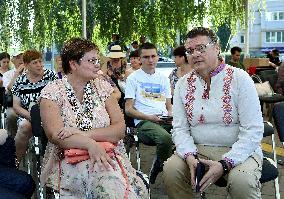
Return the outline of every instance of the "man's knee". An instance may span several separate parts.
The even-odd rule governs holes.
[[[168,146],[172,146],[173,144],[171,135],[168,133],[162,132],[164,133],[160,133],[162,134],[160,135],[158,140],[159,144]]]
[[[18,127],[18,132],[23,135],[30,137],[32,136],[32,132],[31,123],[28,121],[27,120],[20,122],[20,123]]]
[[[232,198],[259,198],[261,194],[260,189],[261,189],[261,185],[257,176],[252,173],[249,173],[241,170],[237,170],[229,174],[228,180],[228,184],[227,188]]]
[[[164,177],[165,184],[169,185],[181,180],[182,181],[188,181],[188,183],[190,178],[189,173],[189,168],[186,163],[185,161],[184,161],[178,156],[174,154],[164,163],[163,171],[164,169],[163,179]]]

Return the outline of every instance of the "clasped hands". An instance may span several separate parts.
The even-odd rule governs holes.
[[[197,163],[200,162],[204,164],[205,166],[209,168],[201,180],[199,184],[201,193],[205,191],[204,190],[212,184],[216,182],[220,177],[222,177],[224,171],[222,165],[217,161],[202,159],[196,159],[194,156],[190,155],[186,160],[187,163],[190,169],[191,179],[191,184],[194,190],[196,187],[196,181],[195,183],[196,171]]]
[[[105,170],[109,171],[112,169],[116,170],[116,166],[113,161],[110,157],[106,152],[104,148],[98,144],[95,140],[91,140],[93,141],[86,145],[90,158],[90,170],[92,171],[94,170],[94,166],[97,165],[100,171],[105,171]],[[58,138],[63,140],[75,134],[79,134],[83,136],[87,136],[87,134],[76,128],[72,127],[64,127],[59,131],[58,136]]]

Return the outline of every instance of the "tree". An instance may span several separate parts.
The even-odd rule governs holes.
[[[159,44],[161,46],[174,45],[176,33],[178,29],[183,36],[187,31],[188,23],[194,26],[203,24],[205,17],[214,22],[215,28],[225,23],[228,17],[231,21],[227,24],[233,31],[238,20],[243,24],[244,20],[244,0],[143,0],[87,0],[87,37],[103,44],[110,40],[112,33],[119,33],[124,42],[128,43],[133,40],[137,40],[141,35],[145,35],[149,38],[151,42]],[[13,40],[20,42],[22,49],[32,48],[41,49],[46,46],[50,46],[54,41],[58,49],[66,39],[76,36],[81,36],[82,21],[81,16],[81,0],[0,0],[0,29],[1,47],[3,51],[8,48]],[[251,2],[256,0],[249,0]]]

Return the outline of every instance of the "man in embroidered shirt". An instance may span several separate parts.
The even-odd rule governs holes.
[[[173,140],[176,146],[176,153],[165,163],[164,170],[164,180],[168,194],[170,199],[177,198],[189,198],[192,193],[192,187],[196,187],[195,179],[196,175],[196,169],[198,161],[206,165],[208,170],[202,178],[199,184],[201,192],[214,183],[223,176],[228,177],[227,189],[232,199],[249,198],[261,198],[259,182],[262,166],[262,151],[260,147],[260,143],[263,135],[264,127],[258,96],[252,80],[246,72],[238,68],[223,64],[218,64],[218,56],[220,49],[217,36],[212,30],[203,27],[199,27],[189,31],[185,45],[187,52],[188,60],[195,70],[181,78],[177,84],[175,89],[173,105]]]
[[[157,145],[157,157],[152,167],[150,177],[150,183],[154,184],[157,174],[162,171],[163,162],[172,155],[172,143],[171,136],[169,133],[172,127],[170,121],[166,119],[162,120],[159,116],[171,116],[172,112],[171,99],[171,92],[169,79],[161,74],[155,71],[156,65],[158,61],[158,56],[156,46],[147,42],[140,46],[138,52],[142,66],[141,68],[135,71],[127,78],[126,83],[125,96],[126,102],[125,107],[125,111],[127,115],[135,119],[134,121],[137,129],[139,139],[146,145]]]

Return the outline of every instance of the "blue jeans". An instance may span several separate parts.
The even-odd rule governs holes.
[[[35,184],[31,176],[25,172],[23,171],[12,168],[5,167],[1,165],[0,166],[0,199],[20,199],[31,198],[35,188]]]

